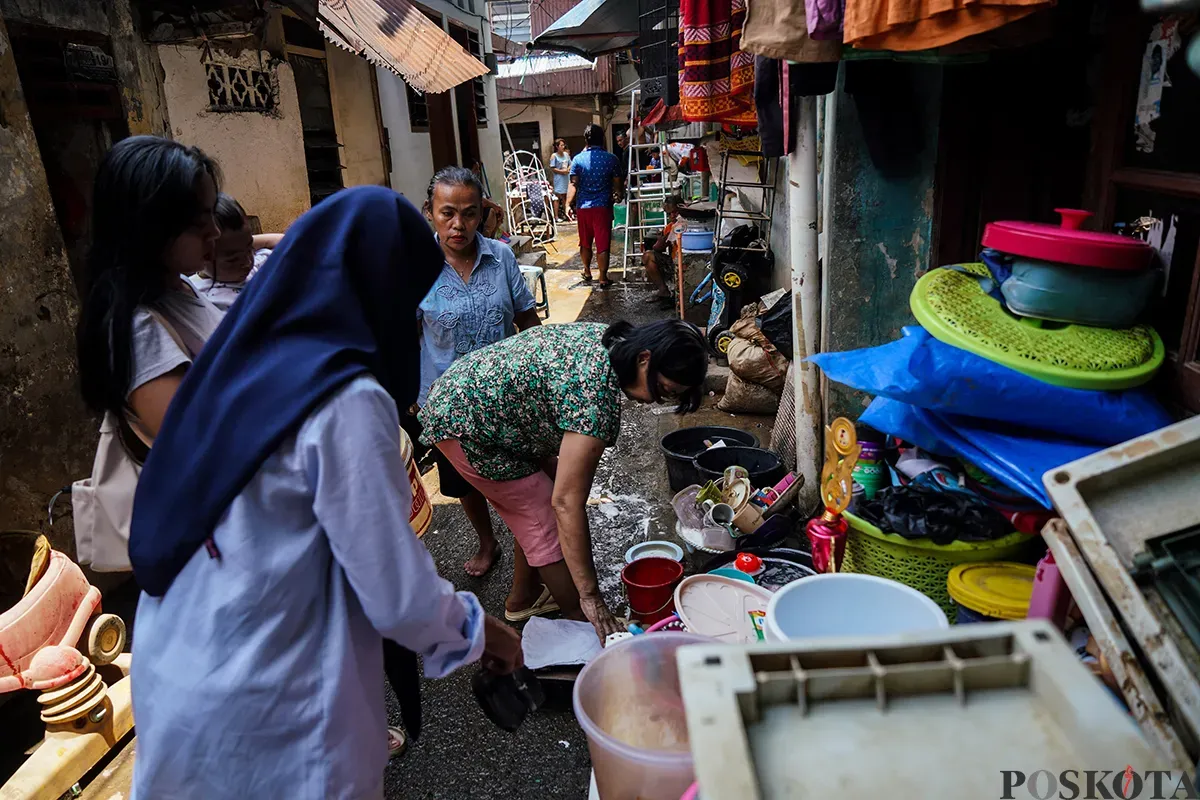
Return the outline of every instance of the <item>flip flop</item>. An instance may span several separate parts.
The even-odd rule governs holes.
[[[589,285],[592,283],[593,279],[592,275],[588,272],[582,272],[580,278],[583,283]]]
[[[608,289],[612,287],[613,283],[612,281],[601,281],[597,284],[600,289]]]
[[[513,612],[506,609],[504,615],[506,620],[513,623],[525,621],[534,616],[559,611],[559,605],[552,597],[550,591],[547,587],[543,587],[543,591],[533,605],[524,610]]]
[[[406,752],[408,743],[407,737],[404,731],[397,727],[390,726],[387,728],[389,760],[401,756]]]

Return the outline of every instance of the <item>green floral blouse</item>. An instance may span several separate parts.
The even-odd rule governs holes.
[[[502,481],[520,479],[538,471],[546,458],[557,455],[565,432],[576,432],[600,439],[610,446],[616,442],[620,428],[620,397],[622,392],[601,339],[607,325],[600,323],[574,323],[536,327],[459,358],[433,385],[419,417],[423,430],[421,441],[430,446],[447,439],[458,439],[471,465],[486,479]]]

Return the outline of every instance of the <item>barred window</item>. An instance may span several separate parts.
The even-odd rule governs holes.
[[[274,93],[269,74],[263,71],[228,65],[211,63],[206,65],[206,72],[210,103],[210,110],[219,112],[268,111],[274,107]]]

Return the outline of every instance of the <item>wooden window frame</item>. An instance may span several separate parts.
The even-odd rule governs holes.
[[[1126,166],[1124,162],[1127,143],[1132,127],[1148,18],[1139,12],[1135,3],[1114,5],[1107,30],[1102,85],[1107,87],[1097,106],[1092,135],[1092,162],[1085,197],[1089,207],[1097,210],[1097,230],[1110,230],[1116,222],[1117,195],[1121,191],[1143,191],[1200,201],[1200,174],[1148,169]],[[1169,372],[1170,400],[1192,413],[1200,412],[1200,359],[1196,355],[1200,346],[1200,252],[1198,248],[1179,342],[1163,342],[1169,354],[1165,366]]]

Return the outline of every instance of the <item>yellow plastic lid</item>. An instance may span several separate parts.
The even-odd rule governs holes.
[[[951,569],[946,584],[950,596],[957,603],[973,611],[993,618],[1009,620],[1023,619],[1027,616],[1036,568],[1029,565],[1007,562],[963,563]]]

